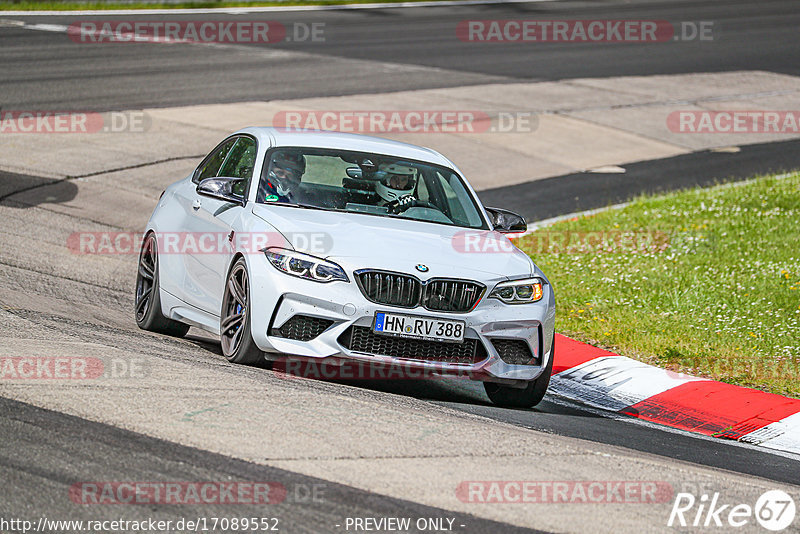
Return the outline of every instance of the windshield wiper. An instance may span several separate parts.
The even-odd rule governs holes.
[[[267,203],[267,205],[277,205],[307,209],[321,210],[326,211],[348,211],[335,208],[319,206],[311,204],[304,203],[288,202],[275,202],[273,203]]]

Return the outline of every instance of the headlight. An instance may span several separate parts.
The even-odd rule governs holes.
[[[341,267],[335,263],[299,252],[281,248],[269,248],[264,250],[265,255],[273,266],[284,273],[306,279],[324,283],[339,280],[349,282],[347,275]]]
[[[504,282],[497,284],[490,294],[489,298],[496,298],[507,304],[519,304],[535,302],[541,299],[543,295],[543,281],[539,278],[530,278],[528,279]]]

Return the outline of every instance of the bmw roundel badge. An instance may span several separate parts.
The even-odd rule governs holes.
[[[417,271],[424,273],[429,271],[429,269],[426,265],[422,264],[417,264],[415,267]]]

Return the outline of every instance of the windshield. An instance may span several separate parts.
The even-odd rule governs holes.
[[[384,155],[336,150],[293,147],[274,149],[267,153],[256,199],[257,203],[278,204],[400,218],[471,228],[487,228],[477,206],[460,177],[453,171],[445,167]]]

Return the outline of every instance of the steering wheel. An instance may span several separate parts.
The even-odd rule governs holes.
[[[389,213],[398,214],[403,212],[412,207],[423,207],[438,210],[436,211],[441,211],[439,208],[430,202],[419,200],[410,195],[405,195],[385,205],[389,209]]]

